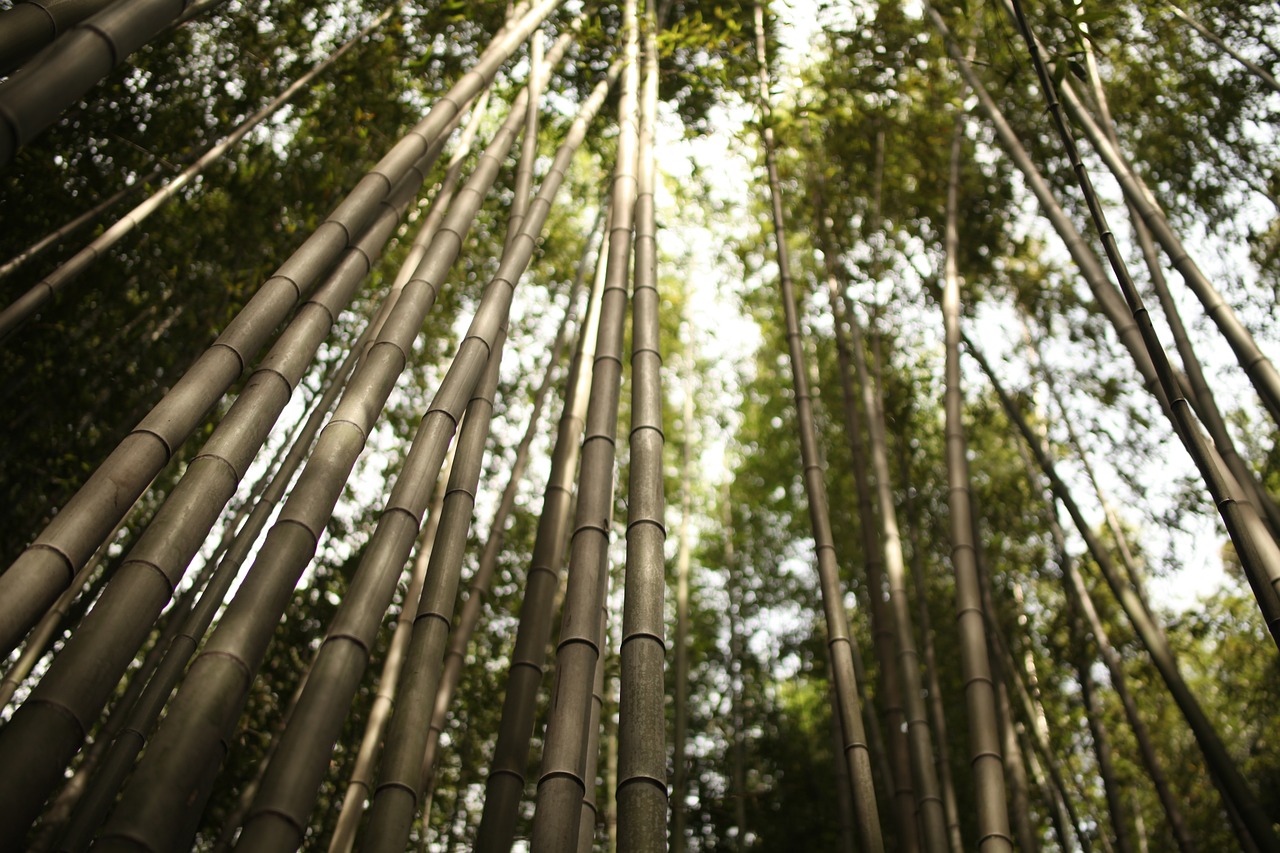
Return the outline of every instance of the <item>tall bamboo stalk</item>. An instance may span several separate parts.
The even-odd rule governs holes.
[[[493,41],[470,71],[435,104],[427,115],[381,159],[302,245],[256,293],[214,343],[108,457],[37,538],[0,577],[0,655],[6,655],[63,590],[81,566],[112,531],[124,513],[202,421],[210,409],[258,354],[296,305],[307,297],[336,261],[357,241],[397,186],[452,125],[477,94],[488,86],[499,68],[556,3],[546,0]]]
[[[1015,402],[1007,393],[980,351],[966,338],[966,349],[987,375],[997,393],[1008,416],[1022,434],[1038,465],[1048,480],[1054,493],[1067,510],[1108,585],[1117,599],[1191,729],[1212,774],[1216,777],[1225,800],[1237,809],[1248,828],[1248,836],[1265,851],[1280,850],[1280,841],[1276,840],[1268,819],[1240,774],[1216,731],[1183,678],[1173,651],[1159,626],[1118,573],[1109,554],[1089,525],[1065,484],[1057,474],[1052,461],[1044,452]]]
[[[468,647],[479,621],[505,539],[505,526],[514,508],[517,491],[528,463],[530,447],[540,425],[540,415],[561,361],[570,321],[590,264],[591,252],[589,246],[581,260],[565,314],[549,350],[549,357],[542,381],[536,391],[526,430],[517,448],[507,482],[490,525],[486,541],[475,570],[468,583],[468,594],[451,635],[438,690],[436,694],[428,738],[424,752],[423,769],[428,791],[434,788],[434,766],[437,760],[440,740],[455,693],[461,681]],[[603,209],[598,219],[604,225]]]
[[[817,441],[789,260],[771,114],[770,79],[764,28],[764,8],[759,0],[753,4],[758,75],[758,107],[761,117],[761,135],[769,186],[781,296],[795,396],[804,478],[816,553],[818,577],[822,593],[833,687],[844,741],[843,749],[850,771],[857,828],[861,849],[867,853],[878,853],[884,849],[871,770],[869,751],[856,692],[853,657],[856,653],[849,629],[831,530],[826,492],[818,457]]]
[[[27,0],[0,12],[0,76],[9,75],[30,57],[79,22],[108,6],[114,0],[42,0],[38,3]]]
[[[524,775],[533,728],[536,700],[551,633],[555,600],[565,555],[567,526],[571,519],[572,492],[593,375],[593,364],[597,345],[608,254],[603,245],[598,250],[596,273],[582,328],[566,381],[566,389],[535,539],[507,681],[500,726],[486,786],[486,794],[475,846],[477,852],[504,853],[510,849],[516,830],[518,808],[524,789]],[[611,225],[612,207],[605,221]]]
[[[1272,75],[1259,65],[1233,48],[1223,39],[1198,20],[1193,17],[1173,3],[1169,2],[1165,4],[1174,15],[1192,28],[1204,38],[1220,50],[1228,55],[1275,92],[1280,93],[1280,82]]]
[[[403,682],[398,692],[379,765],[378,782],[372,797],[366,838],[361,850],[405,850],[423,786],[422,761],[430,714],[458,588],[493,409],[493,401],[499,380],[506,321],[504,312],[480,384],[468,404],[442,512],[440,527],[419,600],[408,604],[417,610],[406,653]],[[430,411],[414,441],[414,451],[430,442],[433,434]],[[281,766],[277,784],[282,793],[288,791],[291,775],[289,766]],[[358,687],[357,678],[342,697],[344,706]],[[273,820],[270,799],[260,813],[264,820]],[[305,757],[305,741],[299,740],[298,754]],[[369,551],[378,544],[376,532]],[[306,795],[313,798],[315,790],[307,789]],[[332,629],[330,636],[336,639],[339,633]],[[340,714],[335,729],[341,726]]]
[[[979,575],[966,442],[963,424],[963,394],[958,349],[960,334],[960,279],[958,263],[959,239],[958,208],[961,154],[964,137],[964,116],[957,115],[952,139],[946,207],[944,286],[942,307],[946,353],[945,366],[945,436],[952,550],[951,557],[956,580],[957,627],[960,637],[969,730],[969,744],[978,808],[979,849],[985,851],[1011,851],[1012,840],[1005,794],[1004,773],[986,627],[987,619],[996,624],[984,598],[985,585]]]
[[[681,518],[677,536],[678,542],[676,569],[676,618],[673,726],[672,820],[671,839],[671,853],[684,853],[687,846],[685,837],[687,821],[686,802],[688,787],[687,744],[689,656],[688,650],[689,614],[689,574],[691,561],[692,535],[690,520],[692,509],[692,433],[694,426],[694,357],[689,353],[684,369],[684,397],[682,433],[681,500]]]
[[[878,697],[883,709],[888,736],[887,754],[876,715],[864,707],[874,767],[879,768],[884,790],[888,793],[893,810],[898,846],[903,853],[920,849],[899,668],[882,662],[897,660],[896,640],[892,628],[892,618],[884,592],[884,551],[880,543],[879,527],[871,496],[864,435],[868,422],[859,416],[852,351],[848,328],[847,282],[824,222],[818,221],[815,228],[822,245],[824,270],[827,275],[827,292],[833,316],[838,368],[841,385],[845,434],[849,444],[856,493],[874,652],[877,660],[883,663],[878,668],[879,686]]]
[[[355,36],[312,67],[282,92],[236,127],[195,161],[158,190],[115,222],[96,238],[0,312],[0,343],[29,319],[56,294],[87,269],[107,250],[136,228],[208,167],[220,159],[255,128],[275,113],[344,55],[389,20],[397,7],[393,6],[385,10]]]
[[[617,799],[619,853],[664,853],[667,848],[668,806],[664,670],[666,648],[664,622],[665,568],[665,509],[663,455],[661,355],[655,207],[656,170],[655,129],[658,99],[659,65],[655,0],[647,0],[644,17],[644,81],[639,103],[638,178],[635,211],[635,255],[631,347],[631,429],[622,638],[620,651],[619,756]],[[687,617],[687,568],[686,564],[685,601]],[[691,429],[691,414],[684,427]]]
[[[607,590],[609,527],[612,505],[617,415],[621,377],[621,361],[637,190],[638,123],[638,33],[636,0],[627,0],[623,14],[625,45],[618,116],[620,130],[611,193],[613,206],[605,287],[602,298],[599,335],[586,421],[560,639],[557,647],[555,700],[547,724],[531,842],[533,853],[576,850],[586,781],[585,735],[589,731],[594,675],[603,644],[599,614]]]

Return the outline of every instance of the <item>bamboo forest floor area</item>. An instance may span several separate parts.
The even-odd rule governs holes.
[[[737,851],[959,852],[1280,850],[1280,263],[1280,7],[1255,0],[947,0],[622,1],[0,0],[0,397],[8,414],[0,461],[0,851]]]

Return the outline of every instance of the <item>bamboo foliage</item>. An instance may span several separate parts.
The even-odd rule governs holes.
[[[757,105],[761,115],[762,136],[771,201],[777,263],[799,427],[805,486],[817,560],[817,569],[826,621],[827,641],[831,663],[831,676],[843,738],[843,755],[849,767],[857,833],[862,850],[875,853],[884,849],[877,808],[868,747],[856,692],[853,658],[857,653],[848,626],[843,594],[840,588],[825,487],[823,481],[791,275],[771,118],[769,70],[766,58],[763,7],[758,0],[754,5],[758,75]]]
[[[271,338],[273,332],[367,228],[391,193],[447,132],[466,107],[488,84],[512,52],[556,5],[554,0],[545,0],[492,42],[473,67],[364,177],[326,219],[255,294],[209,349],[199,357],[168,393],[106,459],[38,537],[0,577],[0,653],[7,654],[62,591],[182,443],[190,436],[208,412]]]

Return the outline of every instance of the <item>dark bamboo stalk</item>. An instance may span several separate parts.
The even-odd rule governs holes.
[[[608,579],[608,549],[622,352],[637,189],[637,105],[639,81],[636,0],[627,0],[624,15],[625,52],[621,70],[623,81],[617,115],[620,128],[611,193],[613,206],[605,287],[600,318],[601,323],[588,408],[566,590],[556,662],[556,699],[547,724],[531,842],[533,853],[557,853],[577,848],[586,778],[585,735],[588,730],[595,670],[603,645],[598,614],[603,605]]]
[[[758,0],[754,5],[758,75],[758,106],[761,116],[761,131],[771,203],[781,296],[795,396],[805,484],[817,560],[817,569],[826,620],[827,643],[832,664],[832,681],[844,739],[843,750],[850,769],[857,829],[861,848],[867,853],[878,853],[884,849],[870,763],[870,757],[856,692],[853,659],[855,653],[839,581],[825,488],[818,456],[817,441],[789,261],[769,95],[770,81],[765,42],[763,5]]]
[[[1172,369],[1137,289],[1132,282],[1057,99],[1055,86],[1018,0],[1008,2],[1029,51],[1057,131],[1079,183],[1112,268],[1154,366],[1168,406],[1172,426],[1193,459],[1223,519],[1275,643],[1280,647],[1280,548],[1200,430],[1199,425]],[[1164,241],[1173,234],[1162,217],[1150,215],[1151,200],[1133,189],[1130,181],[1125,196],[1136,203],[1149,227],[1170,253],[1172,260],[1222,330],[1274,417],[1280,420],[1280,376],[1261,355],[1244,329],[1223,302],[1209,299],[1211,287],[1206,279],[1193,277],[1193,264],[1177,243]],[[1257,816],[1244,815],[1256,842],[1264,846],[1280,842],[1269,822],[1264,825]],[[1100,134],[1092,141],[1100,153],[1110,146]],[[1080,117],[1087,127],[1091,120],[1080,110]],[[1070,100],[1070,86],[1064,83],[1063,92]]]
[[[436,103],[426,117],[393,147],[253,297],[222,334],[102,464],[23,554],[0,577],[0,656],[8,653],[68,584],[76,572],[114,528],[126,510],[203,420],[206,413],[250,364],[298,302],[306,297],[334,264],[359,239],[394,190],[436,144],[524,38],[554,5],[554,0],[547,0],[487,48],[474,67]]]
[[[511,659],[499,731],[487,783],[484,806],[474,848],[485,853],[507,853],[515,836],[518,809],[524,788],[524,775],[534,723],[536,699],[551,634],[555,600],[564,558],[568,524],[571,519],[572,489],[586,416],[589,391],[593,385],[593,365],[598,337],[608,254],[602,245],[598,252],[596,276],[568,376],[565,395],[526,582],[524,598]],[[606,220],[611,226],[612,210]]]
[[[34,54],[79,22],[109,6],[114,0],[24,0],[0,12],[0,76],[10,75]]]
[[[620,665],[618,774],[617,801],[619,853],[665,853],[667,846],[667,817],[668,807],[664,671],[666,648],[664,622],[665,568],[664,548],[666,539],[663,456],[661,356],[655,208],[656,171],[655,130],[658,96],[657,18],[654,0],[647,0],[644,17],[644,82],[639,104],[638,179],[635,212],[635,259],[631,346],[631,416],[626,559]]]

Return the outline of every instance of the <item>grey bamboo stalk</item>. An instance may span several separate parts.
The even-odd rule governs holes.
[[[732,750],[732,787],[736,832],[734,850],[738,853],[745,853],[747,829],[746,800],[746,753],[743,664],[745,645],[741,628],[743,603],[740,568],[737,563],[734,545],[734,530],[730,485],[728,480],[721,489],[722,523],[725,545],[725,571],[728,576],[730,651],[729,669],[731,682],[732,722],[733,729]]]
[[[1151,282],[1171,333],[1187,379],[1188,396],[1223,460],[1256,507],[1265,517],[1274,535],[1280,530],[1280,510],[1249,467],[1240,456],[1228,431],[1215,398],[1207,383],[1201,365],[1169,288],[1151,232],[1132,203],[1127,203],[1131,225],[1150,275]],[[1099,74],[1090,38],[1083,39],[1088,74],[1102,127],[1113,147],[1119,151],[1120,144],[1106,94]]]
[[[17,328],[28,320],[56,294],[87,269],[106,251],[135,229],[212,164],[219,160],[255,128],[275,113],[349,51],[388,21],[397,7],[393,6],[383,11],[368,26],[316,64],[273,99],[249,117],[161,188],[110,226],[104,232],[0,312],[0,343],[10,336]]]
[[[664,616],[666,531],[663,459],[662,384],[655,200],[656,171],[655,128],[658,99],[657,17],[654,0],[647,0],[644,15],[644,80],[639,106],[638,182],[635,209],[635,259],[631,346],[631,418],[623,624],[620,652],[618,814],[619,853],[666,853],[668,803],[664,672],[666,652]],[[687,563],[684,592],[687,617]],[[686,419],[686,443],[692,419]]]
[[[1280,374],[1259,348],[1254,338],[1216,288],[1191,257],[1143,181],[1128,165],[1124,157],[1108,139],[1081,103],[1072,86],[1065,81],[1061,91],[1063,104],[1072,120],[1083,129],[1091,144],[1120,184],[1126,199],[1137,211],[1141,220],[1164,249],[1172,264],[1201,303],[1228,343],[1274,421],[1280,422]]]
[[[277,450],[277,457],[255,484],[238,512],[225,523],[222,539],[202,567],[189,588],[175,598],[173,605],[164,615],[164,626],[139,666],[130,675],[129,684],[96,734],[93,742],[71,778],[45,812],[41,824],[41,834],[61,832],[57,845],[59,851],[79,851],[88,847],[93,833],[112,801],[137,751],[130,753],[127,763],[113,762],[116,739],[129,724],[137,726],[135,708],[146,687],[163,664],[175,638],[188,629],[188,617],[207,591],[221,602],[218,592],[219,569],[239,537],[251,535],[253,507],[267,492],[286,463],[289,450],[303,432],[307,418],[302,417]],[[321,401],[321,394],[313,397],[311,410]]]
[[[570,295],[570,301],[554,342],[544,378],[535,395],[534,406],[526,432],[517,448],[507,483],[492,521],[487,543],[469,583],[469,594],[455,627],[451,632],[438,687],[436,688],[431,721],[423,752],[422,772],[425,795],[421,810],[425,819],[429,819],[435,779],[434,773],[440,734],[443,730],[453,695],[461,679],[466,650],[479,619],[483,603],[496,568],[496,562],[503,540],[502,528],[514,505],[515,493],[527,462],[529,446],[534,436],[539,414],[557,364],[565,333],[586,267],[585,259],[579,263],[577,279]],[[538,30],[531,39],[528,89],[530,106],[525,115],[524,136],[516,175],[514,196],[508,222],[507,243],[517,236],[527,211],[537,153],[538,118],[543,59],[543,34]]]
[[[897,650],[888,603],[884,595],[884,555],[868,477],[864,432],[869,422],[860,417],[855,390],[855,376],[847,326],[851,312],[845,296],[847,285],[824,223],[818,222],[816,231],[823,242],[824,267],[827,274],[828,296],[832,308],[846,435],[849,444],[858,504],[866,583],[875,656],[882,664],[877,668],[888,737],[888,753],[883,747],[875,749],[878,721],[873,713],[865,715],[876,722],[867,726],[874,758],[878,755],[884,787],[890,793],[899,849],[905,853],[920,849],[912,781],[899,667],[882,663],[897,660]]]
[[[401,180],[448,129],[470,101],[486,87],[514,49],[556,4],[556,0],[545,0],[488,46],[473,68],[434,105],[426,117],[407,134],[367,174],[306,241],[257,292],[216,341],[108,457],[37,538],[0,577],[0,655],[7,654],[54,600],[164,465],[201,422],[208,411],[255,358],[280,324],[363,232]]]
[[[442,541],[455,542],[456,553],[437,552],[429,570],[406,666],[406,679],[390,724],[369,821],[369,835],[363,849],[378,850],[403,849],[422,789],[422,760],[433,701],[437,689],[458,578],[470,509],[465,516],[457,512],[459,532]],[[515,285],[530,260],[553,199],[593,117],[600,108],[615,76],[612,70],[581,106],[545,177],[536,199],[529,207],[517,239],[510,242],[456,362],[479,355],[489,327],[505,323]],[[446,502],[444,526],[448,531],[451,513]],[[389,744],[400,744],[394,752]]]
[[[379,763],[378,783],[373,792],[363,850],[405,850],[422,789],[422,761],[430,713],[458,588],[491,419],[506,331],[501,326],[487,359],[484,376],[468,404],[458,444],[457,458],[449,479],[439,530],[419,600],[405,603],[416,611],[407,649],[403,677],[393,709]],[[276,775],[277,799],[296,796],[291,791],[297,762],[281,765]],[[259,805],[259,821],[270,834],[280,805],[269,797]],[[429,412],[414,442],[414,453],[440,432]],[[324,767],[319,766],[297,804],[306,807],[323,777]],[[358,675],[345,688],[337,701],[343,711],[360,683]],[[331,715],[332,729],[326,742],[330,751],[340,729],[343,714]],[[340,612],[329,634],[335,649],[342,641]],[[394,494],[383,517],[388,520],[398,503]],[[390,540],[394,529],[387,524],[385,540]],[[309,758],[301,748],[297,750],[300,760]],[[397,492],[405,481],[403,476],[397,482]],[[367,623],[376,631],[373,619],[366,619]],[[355,626],[355,618],[344,620]],[[405,491],[419,488],[411,484]]]
[[[124,187],[83,213],[59,227],[17,254],[0,266],[0,279],[7,277],[35,258],[83,228],[96,221],[112,208],[125,199],[141,190],[151,181],[163,174],[165,170],[162,165],[147,175],[136,178],[134,182]],[[23,7],[29,4],[29,0],[18,5]]]
[[[854,359],[861,385],[869,439],[868,444],[876,486],[882,542],[889,593],[888,601],[902,689],[911,773],[923,849],[932,853],[945,853],[948,843],[945,814],[937,779],[935,759],[922,690],[919,658],[916,648],[910,610],[911,602],[906,586],[905,567],[889,472],[886,428],[878,377],[869,377],[857,318],[849,313]],[[989,834],[981,831],[980,836],[985,839]]]
[[[1275,92],[1280,93],[1280,84],[1273,75],[1241,53],[1233,48],[1223,39],[1198,20],[1190,15],[1173,3],[1166,3],[1169,10],[1179,19],[1191,27],[1204,38],[1220,50],[1227,54]]]
[[[210,704],[222,707],[230,726],[249,685],[244,676],[253,672],[269,638],[267,630],[286,601],[281,591],[290,588],[314,552],[320,533],[362,446],[363,439],[383,405],[394,378],[407,362],[407,352],[438,292],[438,285],[453,261],[483,195],[498,170],[498,156],[504,155],[523,116],[522,98],[517,98],[513,113],[453,205],[427,253],[404,290],[326,428],[281,517],[269,533],[242,593],[226,612],[210,646],[221,651],[202,655],[192,667],[210,671],[198,686],[180,692],[174,708],[183,706],[188,714]],[[472,357],[464,367],[454,371],[444,398],[459,408],[480,368]],[[183,739],[173,711],[156,737],[167,736],[187,748],[197,749],[193,738]],[[144,814],[159,797],[148,797],[135,774],[134,807]],[[175,765],[152,758],[158,772],[148,783],[172,792],[161,780]],[[134,819],[160,827],[152,818],[131,816],[119,822],[126,826]],[[245,660],[244,669],[227,670],[225,661]],[[261,607],[276,615],[261,617]]]
[[[781,296],[795,396],[805,484],[816,551],[818,577],[822,593],[833,686],[844,739],[844,755],[849,765],[859,843],[864,853],[880,853],[884,846],[877,809],[868,747],[856,693],[853,658],[856,653],[848,627],[831,530],[825,486],[819,465],[817,443],[788,254],[769,94],[770,82],[765,42],[763,6],[756,0],[754,7],[758,72],[758,102],[771,203]]]
[[[0,76],[9,75],[25,61],[74,25],[109,5],[113,0],[25,0],[0,13]]]
[[[978,806],[979,851],[1011,851],[1012,846],[996,712],[996,698],[993,691],[986,623],[995,613],[986,613],[982,581],[978,572],[967,453],[963,422],[963,395],[958,350],[960,335],[960,298],[958,208],[960,158],[964,123],[963,116],[958,114],[951,147],[951,161],[947,197],[943,309],[946,351],[945,376],[945,427],[953,571],[956,578],[957,626],[960,635],[966,704],[968,710],[970,754]]]
[[[591,712],[591,693],[595,669],[603,644],[597,615],[606,593],[618,402],[620,394],[622,342],[627,304],[636,192],[638,60],[636,0],[628,0],[624,9],[625,45],[618,119],[617,159],[611,186],[612,211],[606,278],[600,317],[600,329],[587,414],[561,629],[556,662],[556,699],[547,724],[531,842],[532,853],[556,853],[576,849],[585,780],[584,736]]]
[[[591,710],[587,721],[583,776],[587,783],[584,788],[577,837],[577,853],[591,853],[595,848],[595,835],[599,820],[599,810],[596,803],[598,786],[597,775],[603,716],[606,656],[602,655],[597,659],[592,691]],[[600,636],[608,637],[608,610],[606,593],[606,604],[601,609],[601,619]]]
[[[1107,551],[1092,530],[1052,462],[1039,446],[1037,440],[1017,406],[996,377],[989,363],[971,341],[965,340],[966,348],[987,375],[1010,419],[1022,434],[1038,465],[1048,480],[1054,493],[1067,510],[1108,585],[1117,599],[1191,729],[1212,773],[1218,779],[1223,797],[1237,808],[1248,829],[1248,833],[1261,849],[1268,851],[1280,850],[1268,820],[1226,750],[1219,736],[1183,678],[1172,650],[1163,632],[1128,585],[1123,582]]]
[[[439,478],[426,521],[418,538],[418,550],[396,625],[381,672],[366,726],[329,847],[329,853],[350,853],[366,801],[372,792],[373,773],[395,697],[416,612],[415,604],[420,597],[438,529],[449,473]],[[451,471],[451,463],[446,461],[445,472]]]
[[[423,771],[428,791],[434,788],[434,767],[438,756],[439,740],[445,726],[454,695],[461,681],[468,646],[478,624],[505,539],[505,526],[514,508],[516,495],[529,460],[530,447],[538,431],[540,416],[561,361],[571,319],[586,275],[590,268],[591,251],[589,246],[579,264],[566,311],[549,350],[548,362],[541,382],[535,392],[526,430],[517,447],[505,487],[490,525],[485,544],[468,584],[468,596],[457,619],[457,624],[450,636],[439,687],[436,694],[423,761]],[[603,210],[598,218],[602,226],[604,221]],[[593,227],[593,234],[600,230]]]
[[[29,821],[75,751],[175,588],[281,412],[342,307],[350,300],[394,227],[414,182],[408,182],[329,278],[308,301],[253,374],[245,388],[158,512],[100,597],[30,698],[0,733],[0,761],[26,771],[0,780],[0,794],[13,807],[6,810],[6,820]],[[29,755],[36,741],[43,745]]]
[[[513,843],[534,721],[536,696],[542,677],[551,630],[571,511],[572,493],[593,373],[608,255],[602,243],[598,253],[596,273],[584,320],[566,381],[566,390],[537,528],[511,660],[498,735],[486,787],[486,794],[474,849],[488,853],[506,853]],[[612,207],[605,228],[611,231]]]
[[[692,434],[694,418],[694,360],[690,354],[684,366],[684,400],[682,430],[681,507],[676,570],[676,628],[675,647],[673,749],[672,818],[671,853],[685,853],[686,803],[688,779],[686,748],[688,717],[688,631],[689,627],[688,580],[691,557],[690,517],[692,510]],[[691,335],[687,330],[682,339],[689,342]]]
[[[1026,20],[1018,0],[1007,2],[1029,51],[1056,130],[1075,173],[1112,268],[1156,370],[1172,426],[1192,458],[1218,508],[1275,643],[1280,647],[1280,548],[1213,448],[1204,438],[1189,403],[1180,388],[1139,294],[1134,286],[1065,119],[1039,45]],[[1271,365],[1255,349],[1256,361],[1248,361],[1239,348],[1236,353],[1266,402],[1265,383],[1257,381]],[[1205,306],[1224,331],[1229,310],[1223,303],[1212,307],[1207,301]],[[1144,212],[1144,220],[1163,243],[1161,224],[1171,234],[1162,216],[1148,217]],[[1135,201],[1141,211],[1150,210],[1150,201],[1133,190],[1131,182],[1125,196]],[[1175,263],[1193,289],[1197,288],[1180,261],[1190,259],[1176,253],[1167,245]],[[1270,368],[1277,385],[1273,415],[1280,415],[1280,375]],[[1094,144],[1100,151],[1110,146],[1099,133]],[[1275,837],[1274,830],[1267,825],[1264,836]],[[1079,110],[1081,119],[1086,125],[1092,121]],[[1064,82],[1064,94],[1069,94],[1070,86]],[[1247,335],[1238,324],[1232,328]],[[1253,368],[1264,371],[1257,375]]]

